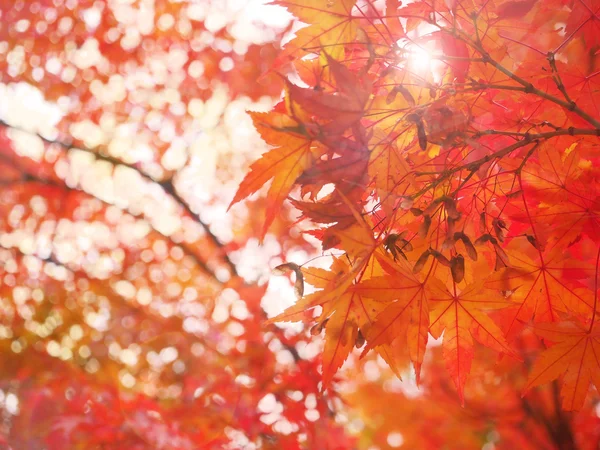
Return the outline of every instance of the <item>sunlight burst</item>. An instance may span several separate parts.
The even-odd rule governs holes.
[[[408,54],[408,63],[412,70],[413,71],[418,74],[423,74],[431,69],[431,60],[432,62],[431,54],[428,50],[420,46],[414,45],[410,47]]]

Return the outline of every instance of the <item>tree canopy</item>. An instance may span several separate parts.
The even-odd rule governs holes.
[[[0,0],[0,409],[0,445],[6,448],[215,449],[596,449],[600,444],[600,336],[598,292],[600,253],[599,92],[600,4],[592,0],[450,0],[446,1],[350,0],[200,1],[164,0]]]

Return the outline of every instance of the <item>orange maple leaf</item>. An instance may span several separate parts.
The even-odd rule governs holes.
[[[464,397],[463,393],[466,380],[470,371],[474,354],[473,347],[473,339],[488,347],[500,352],[516,356],[506,340],[501,330],[483,310],[490,310],[506,307],[508,303],[499,296],[484,292],[482,282],[476,282],[457,292],[455,283],[452,293],[443,283],[432,283],[432,295],[430,299],[431,309],[431,322],[430,331],[433,337],[439,338],[443,331],[443,355],[447,368],[451,375],[457,388],[462,403],[464,404]]]
[[[355,287],[355,291],[368,298],[383,302],[392,302],[388,307],[379,314],[366,336],[368,345],[363,352],[363,355],[371,349],[383,344],[391,344],[394,340],[399,339],[408,347],[410,358],[414,365],[418,384],[420,377],[420,371],[424,356],[428,339],[429,321],[429,309],[428,298],[430,293],[426,286],[426,281],[422,281],[413,273],[407,263],[399,260],[396,264],[390,261],[383,262],[389,275],[377,276],[363,281]]]
[[[373,133],[372,146],[368,169],[369,176],[373,178],[380,198],[382,199],[382,205],[385,211],[388,215],[392,215],[394,211],[394,207],[399,197],[395,192],[403,192],[409,184],[414,182],[414,174],[411,169],[397,144],[389,139],[388,135],[378,130]],[[415,134],[409,130],[403,137],[405,141],[411,141]]]
[[[532,329],[536,334],[556,344],[544,351],[536,361],[530,374],[523,395],[533,387],[550,382],[562,376],[562,384],[561,395],[563,400],[562,405],[565,410],[579,410],[583,405],[591,383],[600,390],[600,327],[596,326],[591,330],[585,329],[581,324],[573,322],[561,322],[557,323],[539,324]]]
[[[266,215],[262,234],[263,238],[269,226],[276,216],[298,177],[302,174],[305,169],[311,166],[316,153],[316,144],[308,137],[302,134],[299,125],[285,115],[272,112],[268,114],[260,113],[251,113],[255,126],[268,144],[275,146],[251,165],[250,171],[241,183],[229,207],[255,192],[270,180],[273,180],[268,192],[267,199]]]
[[[297,31],[296,36],[284,49],[284,54],[291,55],[299,51],[303,53],[319,53],[322,48],[327,48],[330,55],[335,59],[340,59],[344,54],[346,45],[352,42],[356,35],[358,28],[356,21],[351,12],[357,0],[340,0],[333,2],[318,0],[277,0],[275,4],[285,7],[301,21],[310,25]]]
[[[510,339],[519,329],[519,323],[526,323],[532,320],[536,323],[554,321],[559,320],[559,313],[587,314],[591,311],[593,302],[593,295],[591,291],[576,281],[567,280],[563,275],[564,271],[568,266],[568,256],[563,249],[555,248],[551,251],[542,252],[532,247],[525,247],[522,252],[517,249],[520,243],[514,239],[508,247],[511,251],[511,260],[515,267],[507,267],[491,275],[484,284],[487,288],[499,290],[509,294],[514,306],[506,311],[509,317],[506,323],[505,333]]]

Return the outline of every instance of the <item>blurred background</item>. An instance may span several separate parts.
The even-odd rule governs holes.
[[[255,0],[0,0],[0,449],[306,449],[481,448],[493,450],[502,428],[491,413],[498,397],[516,406],[505,435],[518,449],[523,437],[511,427],[537,420],[522,413],[517,387],[524,385],[526,371],[519,366],[509,379],[499,376],[515,363],[506,359],[498,369],[485,368],[465,394],[470,399],[492,387],[494,394],[467,410],[461,409],[453,386],[443,370],[436,340],[426,362],[430,380],[418,391],[408,364],[401,382],[380,357],[351,355],[328,391],[321,391],[320,339],[300,324],[266,325],[264,321],[295,302],[291,278],[273,275],[270,270],[286,261],[327,268],[332,257],[322,254],[297,221],[296,213],[286,206],[260,242],[265,213],[264,190],[227,210],[248,166],[267,149],[246,111],[269,111],[281,98],[283,75],[294,75],[280,50],[301,26],[285,8]],[[425,51],[412,62],[418,66],[430,64]],[[524,425],[520,433],[538,436],[534,428]],[[373,1],[382,11],[387,1]],[[464,429],[465,418],[476,424]],[[434,403],[424,393],[436,393]]]
[[[262,325],[267,316],[283,309],[294,301],[288,278],[278,277],[266,290],[271,268],[285,260],[306,260],[315,250],[292,225],[293,213],[283,214],[260,246],[257,237],[262,226],[264,206],[260,194],[226,212],[232,197],[250,162],[266,149],[245,110],[268,111],[279,99],[282,83],[271,71],[282,42],[293,29],[292,17],[285,9],[259,1],[77,0],[8,1],[0,1],[0,367],[0,445],[14,449],[71,448],[316,448],[315,440],[344,438],[346,432],[335,422],[340,398],[319,394],[318,345],[307,340],[298,328],[286,330]]]

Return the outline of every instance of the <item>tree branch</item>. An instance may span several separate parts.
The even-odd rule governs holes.
[[[429,184],[419,191],[410,197],[414,200],[419,197],[429,190],[434,188],[454,174],[462,170],[468,170],[473,173],[484,164],[495,159],[499,159],[522,147],[540,140],[549,139],[553,137],[560,136],[569,135],[573,136],[578,135],[585,135],[598,136],[600,129],[582,129],[568,128],[542,133],[523,134],[524,139],[504,148],[470,163],[465,164],[443,171],[438,178],[434,180]],[[431,174],[427,172],[416,172],[415,176],[421,176]]]
[[[481,54],[484,63],[488,63],[517,83],[524,87],[524,93],[532,94],[550,101],[576,114],[599,130],[600,128],[600,122],[577,106],[575,102],[560,99],[537,88],[532,84],[505,67],[495,60],[492,57],[482,46],[480,42],[475,42],[463,31],[456,29],[451,30],[440,26],[438,26],[439,29],[461,40]]]
[[[224,246],[211,230],[208,224],[201,220],[198,214],[193,211],[189,205],[176,190],[171,178],[164,180],[157,180],[138,167],[111,156],[101,153],[100,149],[96,149],[78,146],[74,144],[46,138],[37,133],[15,126],[11,125],[4,121],[0,120],[0,126],[11,129],[37,137],[47,144],[59,146],[65,150],[76,150],[89,153],[95,156],[97,160],[108,162],[115,167],[122,166],[130,169],[138,173],[144,180],[161,186],[163,190],[203,228],[207,236],[215,246],[221,250],[221,255],[228,267],[232,276],[237,276],[237,269],[224,249]]]
[[[106,205],[111,206],[115,206],[115,205],[98,198],[80,189],[72,188],[64,184],[58,183],[52,180],[37,176],[27,172],[24,172],[22,168],[17,165],[6,156],[0,155],[0,160],[10,165],[23,173],[22,179],[17,181],[12,181],[6,185],[18,183],[37,183],[55,187],[68,191],[72,191],[81,192],[94,198]],[[192,258],[197,265],[212,278],[219,283],[221,282],[203,260],[200,259],[196,253],[192,251],[185,245],[173,242],[171,238],[161,233],[153,228],[153,230],[168,240],[174,245],[180,246],[188,256]]]

